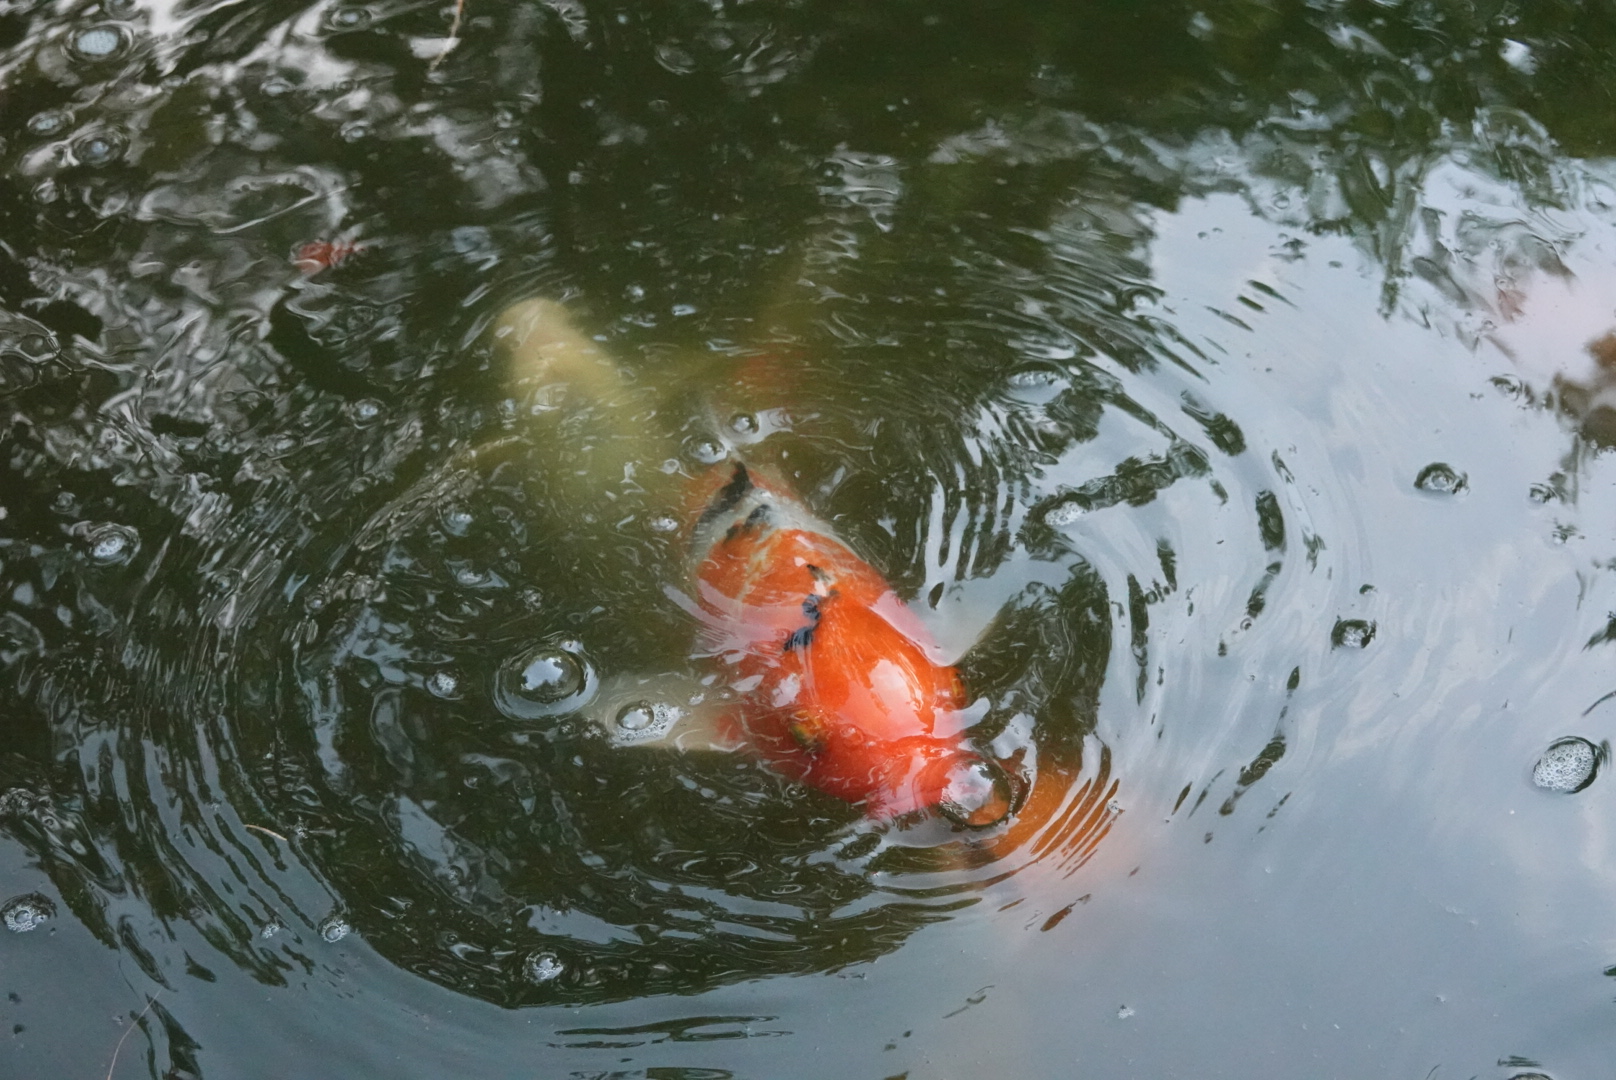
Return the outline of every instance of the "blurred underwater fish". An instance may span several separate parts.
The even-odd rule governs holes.
[[[1508,282],[1496,286],[1480,305],[1492,317],[1484,336],[1513,362],[1530,386],[1548,395],[1560,411],[1575,421],[1584,436],[1598,446],[1616,446],[1616,270],[1599,264],[1584,267],[1581,275],[1556,262],[1551,267],[1534,267],[1514,273]]]

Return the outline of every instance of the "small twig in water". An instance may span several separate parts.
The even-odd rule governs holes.
[[[116,1044],[106,1075],[106,1080],[112,1080],[117,1061],[122,1047],[129,1036],[151,1009],[155,1003],[157,995],[161,993],[160,990],[148,997],[146,1005],[127,1028]]]
[[[252,824],[244,823],[243,827],[247,829],[256,831],[277,839],[284,843],[289,843],[286,837],[268,828]]]
[[[445,57],[458,43],[461,24],[465,6],[465,0],[456,0],[455,8],[447,42],[442,51],[430,62],[428,72],[435,70]]]

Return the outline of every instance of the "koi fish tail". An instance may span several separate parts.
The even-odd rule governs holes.
[[[491,334],[508,365],[519,408],[535,416],[529,438],[552,440],[555,467],[550,476],[559,501],[577,507],[626,488],[644,488],[663,482],[656,465],[677,455],[678,447],[662,415],[664,402],[650,389],[636,385],[607,352],[573,323],[565,307],[554,301],[534,297],[511,305],[496,319]]]

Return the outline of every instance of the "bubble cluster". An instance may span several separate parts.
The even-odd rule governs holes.
[[[1591,784],[1596,776],[1601,754],[1591,742],[1579,737],[1567,737],[1554,741],[1535,764],[1532,773],[1533,784],[1543,789],[1560,793],[1574,793],[1582,790]]]
[[[37,928],[56,914],[54,902],[39,893],[31,893],[12,898],[0,907],[0,919],[7,929],[15,933],[24,933]]]

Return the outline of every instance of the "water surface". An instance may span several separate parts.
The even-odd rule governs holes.
[[[1598,1076],[1610,1056],[1616,883],[1608,776],[1569,794],[1534,787],[1533,766],[1557,738],[1610,739],[1612,357],[1616,307],[1610,20],[1594,5],[1431,4],[592,4],[422,5],[102,3],[0,6],[0,685],[10,737],[0,758],[0,863],[6,1075],[521,1077]],[[501,695],[501,672],[541,651],[590,687],[697,679],[679,501],[725,447],[777,472],[909,601],[971,678],[977,741],[1058,787],[1075,835],[1001,845],[933,823],[884,826],[747,758],[612,746],[577,708],[525,710]],[[507,304],[558,299],[631,381],[633,424],[513,375],[492,327]]]

